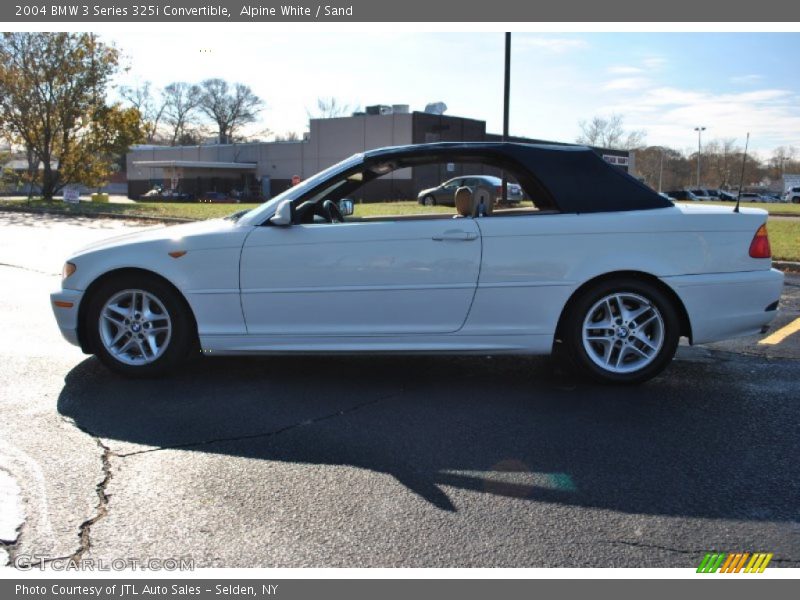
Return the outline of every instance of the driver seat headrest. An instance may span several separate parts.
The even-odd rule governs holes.
[[[469,187],[463,186],[456,190],[454,198],[456,210],[459,216],[466,217],[473,217],[475,210],[474,196],[471,189]]]

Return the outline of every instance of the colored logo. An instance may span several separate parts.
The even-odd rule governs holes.
[[[741,572],[748,573],[763,573],[766,568],[773,557],[773,553],[748,553],[706,553],[696,571],[698,573],[737,573]]]

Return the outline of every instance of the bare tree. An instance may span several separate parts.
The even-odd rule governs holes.
[[[243,126],[255,122],[259,113],[263,107],[263,101],[255,95],[249,86],[237,82],[231,86],[224,79],[215,78],[202,81],[199,108],[217,125],[219,143],[232,143],[236,131]]]
[[[621,149],[631,149],[643,146],[647,133],[643,130],[637,130],[625,131],[623,124],[624,118],[618,114],[613,114],[609,117],[594,116],[589,122],[583,120],[578,123],[582,133],[576,140],[579,143],[597,147]]]
[[[308,118],[333,118],[347,115],[357,109],[351,109],[351,106],[332,96],[330,97],[321,97],[317,99],[317,110],[314,112],[307,110]]]
[[[140,118],[140,128],[147,143],[153,143],[157,138],[160,124],[166,108],[166,97],[162,95],[156,98],[151,91],[151,83],[147,81],[140,85],[135,87],[126,86],[120,87],[119,91],[120,95],[138,111]]]
[[[712,140],[704,145],[702,158],[705,164],[703,177],[705,181],[712,182],[720,187],[727,189],[738,183],[738,177],[741,166],[741,148],[737,148],[735,138],[727,138],[720,140]],[[735,159],[738,154],[739,160]],[[696,153],[693,160],[696,160]]]
[[[298,133],[294,131],[289,131],[284,134],[275,135],[274,141],[278,142],[299,141],[300,137]]]
[[[768,162],[768,169],[769,177],[775,180],[782,179],[785,173],[800,173],[800,149],[794,146],[780,146],[775,148]]]
[[[182,144],[188,139],[195,139],[198,135],[198,131],[191,126],[190,119],[199,107],[201,96],[200,86],[183,82],[173,82],[164,88],[163,93],[165,108],[165,122],[170,126],[170,145]]]

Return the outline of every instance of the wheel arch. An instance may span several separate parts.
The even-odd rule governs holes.
[[[88,300],[99,286],[111,279],[134,275],[143,275],[154,278],[171,288],[186,308],[191,319],[196,337],[198,329],[196,317],[192,308],[185,296],[174,283],[162,275],[147,269],[135,267],[122,267],[103,273],[91,282],[84,293],[78,310],[77,333],[80,346],[84,353],[90,354],[95,351],[89,345],[85,331],[86,319],[89,304]]]
[[[624,270],[605,273],[594,277],[581,284],[570,296],[561,311],[556,328],[555,338],[560,339],[567,314],[572,305],[587,289],[604,281],[620,278],[629,278],[638,279],[652,284],[659,288],[671,301],[678,315],[680,322],[680,335],[688,338],[691,343],[692,337],[691,323],[685,305],[673,288],[656,276],[645,272],[633,270]]]

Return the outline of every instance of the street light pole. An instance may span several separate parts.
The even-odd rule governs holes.
[[[509,114],[510,92],[510,62],[511,32],[505,32],[505,49],[504,72],[504,105],[503,128],[503,141],[507,141],[509,134]],[[502,204],[505,205],[507,203],[508,195],[507,189],[508,185],[506,172],[502,171]]]
[[[698,145],[697,168],[697,187],[700,188],[701,174],[701,137],[702,131],[706,130],[706,126],[698,126],[693,129],[698,132]]]

